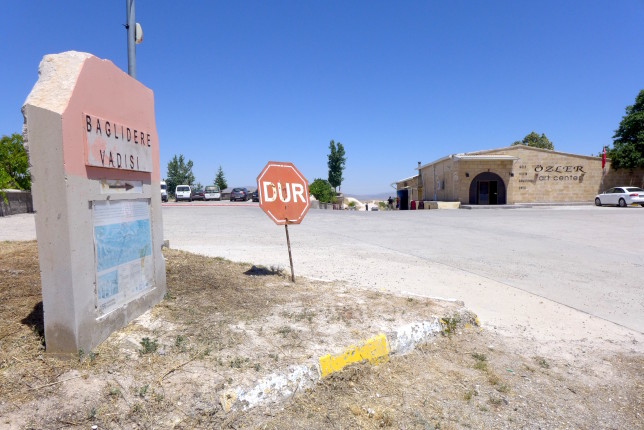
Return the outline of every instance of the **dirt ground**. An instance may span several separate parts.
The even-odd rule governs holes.
[[[65,361],[45,354],[39,272],[36,242],[0,242],[0,428],[27,429],[96,428],[100,429],[229,428],[305,429],[328,428],[459,429],[463,428],[594,429],[644,429],[644,356],[634,353],[587,350],[580,356],[537,356],[518,342],[480,328],[448,330],[405,356],[393,356],[385,363],[356,365],[294,393],[278,403],[269,403],[245,410],[239,406],[226,413],[221,402],[222,394],[234,387],[251,387],[271,372],[284,371],[291,365],[313,363],[324,353],[340,353],[344,347],[381,332],[435,316],[447,318],[464,312],[458,304],[364,290],[342,283],[322,283],[301,278],[293,285],[279,269],[265,268],[165,249],[168,293],[159,305],[110,337],[94,351],[82,351]]]

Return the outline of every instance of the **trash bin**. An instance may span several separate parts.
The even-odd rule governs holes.
[[[413,210],[416,210],[416,201],[412,200],[411,203],[411,208],[409,209]]]

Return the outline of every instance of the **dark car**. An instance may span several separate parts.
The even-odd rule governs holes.
[[[235,188],[231,191],[230,200],[231,201],[247,201],[249,197],[248,196],[248,190],[245,188]]]
[[[200,200],[204,201],[205,199],[205,195],[203,189],[193,189],[192,192],[191,199],[194,200]]]
[[[252,194],[252,201],[255,202],[259,202],[258,190],[256,189]]]

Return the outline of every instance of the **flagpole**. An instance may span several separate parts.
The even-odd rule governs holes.
[[[605,174],[606,154],[606,148],[607,147],[603,146],[602,155],[602,174],[600,184],[600,192],[603,192],[603,185]]]

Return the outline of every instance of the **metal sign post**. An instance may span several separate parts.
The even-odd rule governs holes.
[[[288,230],[288,224],[285,224],[286,237],[289,256],[290,265],[291,271],[291,281],[295,283],[295,280],[293,264],[292,256],[290,242]]]

